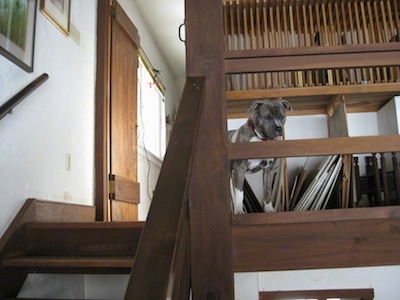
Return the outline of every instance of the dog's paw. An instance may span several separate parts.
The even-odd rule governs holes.
[[[265,212],[275,212],[275,210],[273,206],[272,202],[267,202],[269,203],[265,203],[263,210]]]

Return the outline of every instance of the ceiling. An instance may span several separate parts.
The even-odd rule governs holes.
[[[168,3],[163,0],[135,0],[140,12],[162,55],[174,76],[176,78],[185,78],[185,47],[184,42],[180,41],[178,33],[180,25],[184,22],[184,0],[168,0]],[[181,35],[185,35],[183,31]]]

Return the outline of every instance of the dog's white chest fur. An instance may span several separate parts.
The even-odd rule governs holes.
[[[248,169],[249,171],[253,171],[254,169],[258,168],[263,161],[263,159],[249,159],[248,162],[249,162]],[[250,139],[250,142],[262,142],[262,140],[256,136],[255,136]]]

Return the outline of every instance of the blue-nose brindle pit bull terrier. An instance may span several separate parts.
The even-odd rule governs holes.
[[[228,136],[229,142],[235,143],[240,142],[258,142],[272,140],[277,140],[282,138],[284,134],[284,126],[286,119],[286,112],[292,109],[288,101],[284,100],[255,100],[252,104],[248,111],[248,121],[237,130],[229,131]],[[265,170],[274,164],[269,161],[272,159],[244,159],[242,160],[236,160],[231,163],[231,181],[230,179],[232,205],[233,213],[237,214],[241,213],[245,213],[244,205],[243,201],[244,197],[243,187],[246,173],[254,173],[263,169]],[[274,209],[270,200],[267,196],[260,204],[264,211],[273,211]],[[266,194],[271,191],[265,191]]]

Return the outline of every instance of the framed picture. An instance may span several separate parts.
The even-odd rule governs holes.
[[[36,5],[36,0],[21,0],[17,1],[13,0],[0,0],[0,53],[8,59],[28,72],[32,72],[33,70],[34,47],[35,33]]]
[[[40,11],[58,28],[61,32],[67,36],[69,35],[70,19],[70,4],[71,0],[40,0]]]

